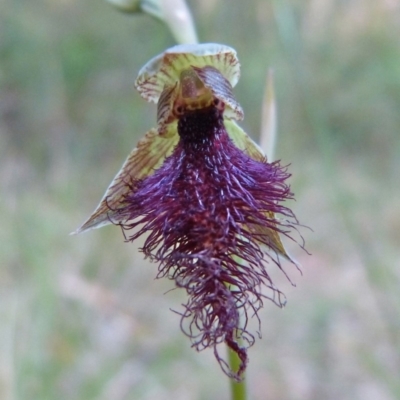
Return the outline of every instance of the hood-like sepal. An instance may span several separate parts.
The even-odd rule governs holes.
[[[235,49],[228,46],[212,43],[205,43],[203,44],[192,44],[178,45],[166,50],[166,51],[150,60],[139,72],[135,85],[137,89],[145,100],[155,103],[157,103],[161,94],[165,87],[172,86],[179,80],[182,71],[193,66],[199,68],[207,66],[211,66],[215,68],[228,80],[233,88],[238,81],[240,74],[240,66]]]
[[[243,119],[244,115],[242,108],[234,96],[232,90],[232,86],[228,80],[222,73],[212,66],[198,67],[193,66],[182,70],[178,80],[173,85],[165,87],[160,96],[157,105],[157,123],[160,134],[164,134],[167,129],[167,125],[178,119],[183,113],[197,109],[203,109],[208,107],[214,102],[219,102],[223,108],[223,112],[224,118],[228,120],[233,119],[239,120]]]
[[[192,94],[191,99],[186,98],[186,102],[192,105],[197,102],[200,108],[207,107],[214,98],[223,102],[225,106],[224,117],[239,120],[243,119],[244,114],[240,105],[234,97],[232,91],[240,76],[240,65],[235,50],[227,46],[213,43],[204,44],[180,45],[171,48],[149,61],[139,72],[135,85],[141,96],[150,102],[158,103],[157,120],[160,134],[166,130],[165,125],[174,121],[177,116],[173,109],[182,94],[184,83],[191,79],[193,84],[200,82],[199,93]],[[210,95],[207,96],[207,89]]]

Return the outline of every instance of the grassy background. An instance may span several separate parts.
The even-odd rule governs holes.
[[[179,290],[163,295],[173,283],[154,280],[156,266],[148,264],[137,250],[140,244],[126,245],[119,230],[113,226],[79,236],[67,236],[89,215],[135,142],[155,123],[155,108],[142,100],[132,86],[138,70],[149,59],[175,43],[165,26],[145,15],[125,16],[101,1],[4,0],[1,5],[0,24],[0,398],[6,400],[228,399],[229,385],[209,350],[197,355],[179,329],[179,318],[168,309],[178,309],[185,297]],[[291,252],[303,265],[303,277],[288,264],[287,271],[298,285],[295,289],[277,273],[276,281],[288,296],[288,305],[283,311],[268,303],[261,313],[263,337],[250,351],[248,386],[252,399],[373,400],[400,399],[400,187],[399,183],[400,165],[400,2],[396,0],[303,0],[255,0],[233,3],[229,0],[191,1],[191,5],[201,40],[225,43],[238,50],[243,74],[235,92],[247,115],[242,125],[254,138],[258,137],[264,81],[268,67],[274,67],[279,108],[279,133],[277,157],[291,164],[291,183],[298,200],[292,205],[301,222],[314,230],[302,230],[312,257],[290,244]]]

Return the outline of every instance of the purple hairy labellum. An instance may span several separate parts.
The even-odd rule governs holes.
[[[159,265],[157,277],[167,277],[186,290],[189,299],[181,312],[181,327],[197,350],[212,348],[225,373],[235,379],[240,379],[247,365],[247,348],[254,343],[254,337],[247,329],[248,316],[256,315],[266,297],[282,307],[286,298],[274,285],[266,267],[272,263],[281,269],[280,256],[291,261],[281,242],[280,235],[288,236],[297,223],[292,211],[283,205],[284,201],[294,198],[286,181],[290,174],[277,162],[268,163],[262,151],[232,119],[243,119],[243,111],[231,92],[239,77],[239,64],[234,50],[226,46],[212,44],[176,46],[150,61],[140,72],[136,84],[143,97],[158,104],[158,127],[148,132],[128,158],[110,186],[96,210],[77,232],[83,231],[110,223],[121,226],[128,241],[133,241],[143,234],[147,234],[142,250],[144,254]],[[231,371],[217,349],[222,342],[238,355],[241,363],[238,371]]]

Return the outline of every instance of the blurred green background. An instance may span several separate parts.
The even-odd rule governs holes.
[[[196,353],[179,329],[179,317],[169,309],[178,309],[186,296],[178,290],[164,294],[174,283],[155,279],[157,266],[148,263],[137,250],[141,243],[125,244],[118,228],[111,226],[79,236],[69,236],[92,211],[130,150],[149,128],[155,125],[155,107],[142,100],[132,85],[142,64],[175,43],[166,26],[146,15],[123,15],[101,0],[4,0],[0,7],[0,396],[1,400],[92,400],[165,399],[186,400],[229,399],[229,385],[210,351]],[[289,263],[285,268],[298,287],[294,288],[279,273],[271,272],[289,300],[283,311],[268,302],[260,313],[263,336],[249,351],[248,386],[252,399],[373,400],[400,399],[400,157],[400,0],[283,0],[269,1],[189,0],[201,41],[226,43],[238,51],[243,73],[235,92],[246,113],[242,126],[257,140],[260,127],[260,113],[267,70],[274,67],[279,117],[277,157],[290,164],[291,183],[297,199],[292,205],[300,221],[313,230],[302,229],[311,257],[289,242],[290,251],[303,265],[303,277]]]

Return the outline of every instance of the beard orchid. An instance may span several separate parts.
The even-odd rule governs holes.
[[[219,44],[177,45],[148,62],[141,70],[135,84],[142,97],[157,104],[157,128],[150,130],[131,153],[110,185],[100,203],[88,220],[78,229],[77,233],[112,223],[121,226],[128,241],[133,241],[143,234],[147,235],[141,250],[145,256],[158,264],[158,277],[166,277],[174,281],[176,286],[186,290],[188,299],[180,313],[182,330],[190,338],[195,349],[212,348],[224,372],[236,379],[240,379],[248,363],[247,348],[254,343],[254,336],[248,329],[248,317],[256,315],[266,298],[283,307],[286,298],[273,283],[267,268],[271,264],[282,270],[281,259],[290,259],[281,241],[280,235],[289,236],[297,222],[293,212],[282,203],[294,197],[286,181],[290,175],[278,162],[268,162],[263,152],[234,121],[243,119],[243,110],[231,91],[239,79],[240,68],[235,49]],[[240,359],[240,368],[232,372],[218,350],[221,343],[225,343]]]

